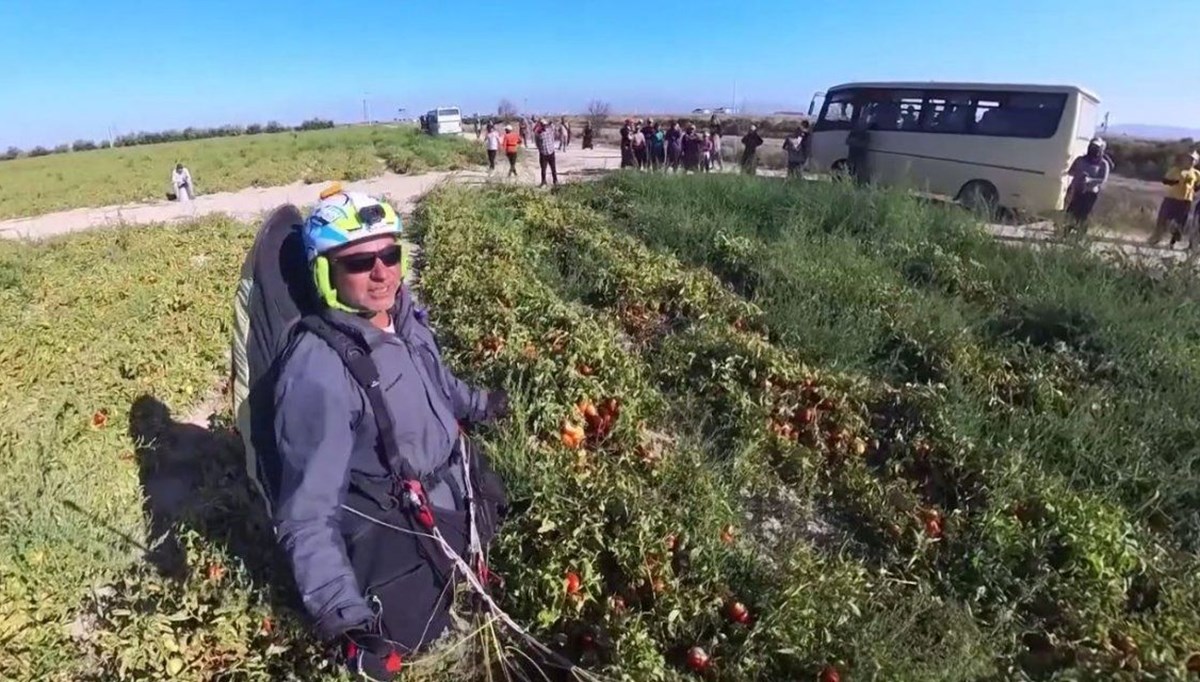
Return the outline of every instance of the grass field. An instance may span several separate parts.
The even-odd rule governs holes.
[[[286,184],[298,181],[354,180],[376,175],[387,169],[401,173],[463,168],[483,162],[480,148],[460,138],[433,138],[411,127],[376,126],[242,136],[89,151],[0,162],[0,219],[28,216],[72,208],[164,199],[170,188],[170,174],[176,162],[187,164],[199,193],[207,193]]]
[[[845,680],[1182,679],[1200,663],[1200,404],[1200,323],[1191,276],[1114,267],[1082,249],[1028,251],[995,244],[961,212],[833,183],[791,183],[734,176],[665,177],[623,173],[549,194],[522,188],[439,188],[412,220],[421,247],[419,288],[449,359],[464,377],[510,389],[515,418],[485,435],[515,505],[492,559],[507,581],[500,602],[516,619],[587,667],[629,680],[688,678],[686,653],[697,645],[710,655],[709,680],[812,679],[833,666]],[[269,525],[247,488],[226,407],[217,408],[210,431],[177,423],[226,376],[232,282],[253,231],[217,218],[183,226],[98,231],[39,244],[0,243],[0,492],[0,679],[102,680],[334,678],[295,613],[290,583],[273,552]],[[448,679],[435,662],[417,661],[409,679]],[[580,579],[577,593],[563,588],[571,573]]]

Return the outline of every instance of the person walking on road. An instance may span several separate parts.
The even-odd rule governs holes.
[[[1171,249],[1179,241],[1189,219],[1193,201],[1196,195],[1196,189],[1200,182],[1200,173],[1195,167],[1200,156],[1194,151],[1189,154],[1181,154],[1177,157],[1175,166],[1168,171],[1161,182],[1168,187],[1167,196],[1163,198],[1157,217],[1155,230],[1149,241],[1150,245],[1156,245],[1166,230],[1170,227],[1172,233],[1170,244]],[[1189,248],[1194,249],[1197,245],[1194,233],[1189,240]]]
[[[508,177],[517,177],[516,161],[517,161],[518,150],[523,144],[522,138],[518,134],[514,132],[511,125],[505,125],[505,133],[502,139],[502,145],[510,166]]]
[[[764,142],[755,125],[750,125],[749,130],[742,138],[743,150],[741,162],[741,166],[743,173],[750,175],[755,175],[757,171],[757,150]]]
[[[1086,233],[1087,223],[1100,193],[1110,174],[1111,166],[1105,155],[1106,142],[1097,136],[1090,141],[1086,154],[1075,158],[1066,173],[1071,179],[1067,192],[1066,211],[1069,218],[1066,233],[1076,229]]]
[[[189,201],[194,198],[194,194],[190,172],[182,163],[177,163],[171,175],[171,181],[175,197],[177,201],[184,202]]]
[[[485,148],[487,153],[489,173],[494,172],[496,157],[501,145],[501,136],[495,129],[493,124],[489,123],[487,126],[487,130],[485,138]]]
[[[544,118],[540,120],[536,141],[539,153],[539,162],[541,173],[541,181],[540,186],[546,186],[546,174],[548,167],[551,172],[554,186],[558,186],[558,180],[555,154],[557,142],[555,128]]]
[[[590,122],[585,122],[582,132],[582,149],[594,149],[593,138],[593,131]]]

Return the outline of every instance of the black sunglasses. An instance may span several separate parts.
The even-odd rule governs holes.
[[[385,267],[394,267],[399,263],[402,257],[402,251],[399,246],[393,245],[376,252],[356,254],[333,258],[334,262],[347,273],[354,274],[360,274],[368,272],[374,268],[376,260],[381,261]]]

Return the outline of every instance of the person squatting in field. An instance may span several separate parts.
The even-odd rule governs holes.
[[[1068,232],[1075,228],[1085,233],[1089,218],[1102,189],[1109,177],[1111,170],[1110,161],[1105,157],[1106,142],[1097,136],[1091,140],[1085,154],[1074,159],[1066,174],[1072,179],[1067,189],[1066,208],[1070,221],[1067,227]]]
[[[171,182],[174,195],[177,201],[189,201],[194,198],[194,194],[191,175],[189,170],[181,163],[177,163],[171,174]]]
[[[1192,203],[1197,193],[1196,189],[1200,184],[1200,172],[1195,168],[1200,155],[1194,151],[1177,156],[1175,165],[1167,172],[1162,181],[1168,187],[1167,194],[1162,200],[1157,217],[1155,229],[1149,240],[1150,245],[1156,245],[1167,228],[1171,230],[1170,248],[1174,248],[1185,230],[1192,210]],[[1189,238],[1189,248],[1194,249],[1197,245],[1197,235],[1193,232]]]
[[[427,540],[438,533],[463,557],[486,548],[504,512],[504,488],[459,426],[495,421],[508,415],[508,398],[504,390],[483,390],[460,381],[443,363],[434,335],[403,282],[400,219],[390,205],[361,194],[340,192],[322,198],[301,231],[325,327],[361,340],[370,352],[346,353],[311,326],[299,325],[280,358],[282,365],[274,385],[274,433],[277,453],[263,478],[279,542],[289,562],[304,606],[320,639],[337,644],[353,674],[375,680],[393,680],[399,673],[402,657],[425,648],[448,629],[452,584],[457,576],[443,549]],[[374,385],[364,384],[354,363],[366,360],[377,373]]]

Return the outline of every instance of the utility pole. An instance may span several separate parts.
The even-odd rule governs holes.
[[[1107,134],[1108,127],[1109,123],[1109,119],[1111,112],[1106,112],[1103,121],[1101,129],[1103,134]]]
[[[364,123],[369,124],[370,122],[368,106],[368,98],[371,93],[365,93],[362,101],[363,111],[363,117]]]

